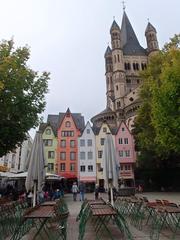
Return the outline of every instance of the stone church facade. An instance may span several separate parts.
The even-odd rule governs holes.
[[[112,47],[108,46],[104,55],[105,59],[106,92],[106,109],[95,116],[91,120],[94,126],[100,127],[103,122],[107,122],[111,127],[118,127],[121,121],[124,120],[127,126],[131,131],[133,123],[136,113],[136,112],[140,105],[139,93],[139,89],[142,82],[138,72],[145,70],[148,63],[149,57],[159,50],[155,26],[154,27],[149,21],[145,31],[145,34],[147,45],[146,49],[141,46],[125,11],[124,11],[123,15],[121,29],[119,26],[115,20],[114,20],[110,29],[111,41],[111,46]]]

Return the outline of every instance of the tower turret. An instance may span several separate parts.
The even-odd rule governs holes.
[[[105,56],[105,62],[106,74],[105,72],[106,78],[106,90],[107,102],[107,106],[108,108],[112,108],[111,104],[114,94],[113,82],[112,80],[113,70],[112,55],[112,51],[110,47],[108,46],[105,53],[104,58]]]
[[[121,36],[121,32],[120,28],[116,22],[114,19],[110,31],[111,36],[112,52],[113,72],[113,77],[114,97],[114,109],[117,110],[123,108],[124,104],[123,102],[123,98],[125,94],[125,74],[124,67],[123,54]]]
[[[155,28],[149,21],[145,31],[145,35],[146,37],[148,54],[150,55],[154,52],[158,51],[159,49],[157,38],[157,33]]]

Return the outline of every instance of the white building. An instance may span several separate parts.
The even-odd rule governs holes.
[[[16,173],[26,171],[26,165],[27,157],[31,149],[33,140],[32,139],[29,134],[27,137],[27,140],[23,141],[22,145],[11,152],[7,153],[7,154],[0,158],[0,166],[3,166],[7,168],[9,172],[13,172]]]
[[[88,190],[93,190],[96,182],[96,159],[95,136],[93,131],[89,122],[87,122],[86,126],[81,136],[78,140],[78,144],[79,166],[79,173],[78,171],[80,181],[86,183],[86,187],[90,189]]]

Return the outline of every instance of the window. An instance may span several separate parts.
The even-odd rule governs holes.
[[[94,159],[93,158],[93,152],[91,151],[89,152],[88,153],[88,160]]]
[[[128,144],[128,138],[124,138],[124,144]]]
[[[86,170],[85,166],[83,165],[80,166],[80,171],[83,172],[87,171]]]
[[[87,141],[87,145],[90,146],[92,146],[92,139],[88,139]]]
[[[60,145],[62,147],[66,147],[66,140],[61,140]]]
[[[103,132],[107,132],[107,128],[105,127],[103,127]]]
[[[119,100],[117,103],[117,108],[121,107],[121,104]]]
[[[114,61],[116,64],[116,55],[114,55]]]
[[[87,129],[86,133],[87,131],[87,134],[90,134],[90,129]]]
[[[48,170],[49,172],[54,171],[54,163],[48,163]]]
[[[60,166],[60,171],[65,171],[66,170],[65,163],[61,163]]]
[[[15,163],[16,155],[14,153],[12,156],[11,168],[15,168]]]
[[[47,146],[52,146],[53,142],[53,140],[51,139],[45,139],[44,141],[44,145]]]
[[[100,141],[101,141],[101,145],[105,145],[104,144],[105,139],[103,138],[101,138]]]
[[[54,159],[55,155],[55,152],[53,151],[48,151],[48,158],[50,159]]]
[[[128,157],[130,157],[130,150],[126,150],[125,152],[125,156]]]
[[[120,62],[120,57],[118,53],[117,58],[118,56],[118,62]]]
[[[65,124],[66,127],[71,127],[71,125],[70,121],[67,121]]]
[[[70,165],[70,171],[75,171],[75,165],[76,164],[72,163]]]
[[[84,139],[80,139],[80,144],[81,148],[83,146],[85,146],[85,140]]]
[[[121,138],[119,138],[119,144],[123,144],[123,139]]]
[[[85,152],[80,152],[80,158],[81,160],[85,160]]]
[[[118,85],[116,85],[116,89],[118,92]]]
[[[122,131],[125,131],[125,128],[122,128]]]
[[[93,170],[93,165],[89,165],[88,168],[88,172],[92,172]]]
[[[123,157],[123,150],[120,150],[119,152],[119,156],[122,157]]]
[[[141,83],[140,82],[139,78],[138,80],[137,78],[137,84]]]
[[[131,83],[131,79],[126,79],[126,83],[130,83],[129,84]]]
[[[75,140],[70,140],[70,147],[73,148],[75,147]]]
[[[61,134],[62,137],[73,137],[74,135],[74,131],[62,131]]]
[[[125,165],[125,171],[131,170],[131,166],[128,164],[129,165]]]
[[[51,135],[51,129],[46,129],[45,134],[47,135]]]
[[[60,152],[60,160],[66,160],[66,152]]]
[[[102,158],[102,151],[98,151],[98,158]]]
[[[70,160],[75,160],[76,158],[76,153],[74,152],[70,152]]]

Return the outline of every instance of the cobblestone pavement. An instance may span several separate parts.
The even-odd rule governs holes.
[[[77,197],[77,201],[74,202],[71,194],[65,194],[65,199],[67,202],[70,214],[68,220],[68,236],[67,240],[78,240],[78,233],[79,231],[78,226],[79,222],[76,222],[76,218],[79,212],[81,207],[81,203]],[[158,193],[152,192],[154,193],[148,193],[138,194],[138,196],[147,196],[149,200],[162,199],[166,199],[170,201],[175,202],[180,204],[180,193],[162,193],[156,192]],[[131,225],[130,226],[129,224],[131,233],[132,233],[135,240],[148,240],[150,239],[149,234],[149,232],[143,229],[143,231],[139,231]],[[95,238],[94,233],[91,228],[91,226],[87,226],[86,231],[85,239],[83,240],[94,240]],[[169,233],[161,235],[159,239],[160,240],[165,240],[169,239],[170,240],[170,236]],[[86,194],[85,198],[90,199],[94,199],[94,194]],[[121,237],[118,231],[117,235],[117,239],[121,239]],[[107,199],[107,194],[102,194],[103,198]],[[174,240],[179,239],[180,239],[180,235]],[[105,237],[104,237],[103,240],[110,239]],[[116,231],[115,228],[114,231]]]

